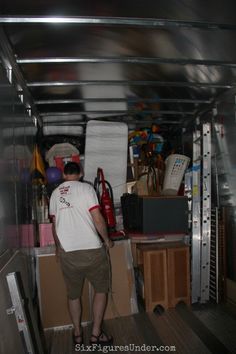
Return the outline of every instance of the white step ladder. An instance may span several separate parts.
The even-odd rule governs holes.
[[[9,290],[12,303],[12,307],[7,310],[7,314],[10,315],[14,314],[15,316],[17,325],[22,342],[24,352],[28,354],[43,354],[41,346],[37,342],[37,348],[33,340],[32,333],[33,328],[30,327],[29,321],[29,317],[25,310],[25,305],[24,300],[22,296],[22,292],[20,288],[20,285],[17,278],[17,274],[18,273],[15,272],[7,274],[6,278]]]

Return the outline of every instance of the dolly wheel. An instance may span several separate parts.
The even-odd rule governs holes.
[[[180,300],[176,305],[175,307],[178,308],[186,308],[187,307],[186,303],[182,300]]]
[[[156,305],[153,311],[156,315],[162,315],[163,314],[165,310],[163,306],[159,305]]]

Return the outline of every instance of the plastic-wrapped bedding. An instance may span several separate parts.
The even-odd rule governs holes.
[[[93,183],[96,176],[98,167],[102,168],[104,173],[105,178],[110,184],[113,191],[114,201],[116,204],[120,202],[120,197],[125,191],[126,182],[127,164],[128,134],[128,127],[125,123],[117,122],[105,122],[92,120],[88,122],[86,130],[85,153],[85,163],[84,168],[85,180]]]

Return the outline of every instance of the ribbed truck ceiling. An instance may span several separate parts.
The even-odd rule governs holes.
[[[12,70],[11,82],[23,92],[26,104],[37,118],[48,125],[85,125],[91,119],[117,120],[140,126],[151,123],[166,124],[179,127],[188,126],[197,116],[202,116],[215,107],[225,92],[234,92],[236,84],[235,76],[236,60],[235,40],[236,24],[236,1],[193,1],[189,0],[179,1],[85,1],[15,1],[1,1],[0,32],[0,43],[2,63]]]

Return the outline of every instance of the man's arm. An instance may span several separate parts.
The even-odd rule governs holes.
[[[52,223],[52,232],[56,248],[56,250],[61,247],[60,242],[57,235],[55,225],[55,217],[53,217],[55,216],[51,217]]]
[[[97,230],[104,242],[106,246],[110,248],[113,247],[114,244],[112,240],[110,239],[109,238],[106,223],[103,217],[99,208],[96,208],[90,211],[93,221]]]

